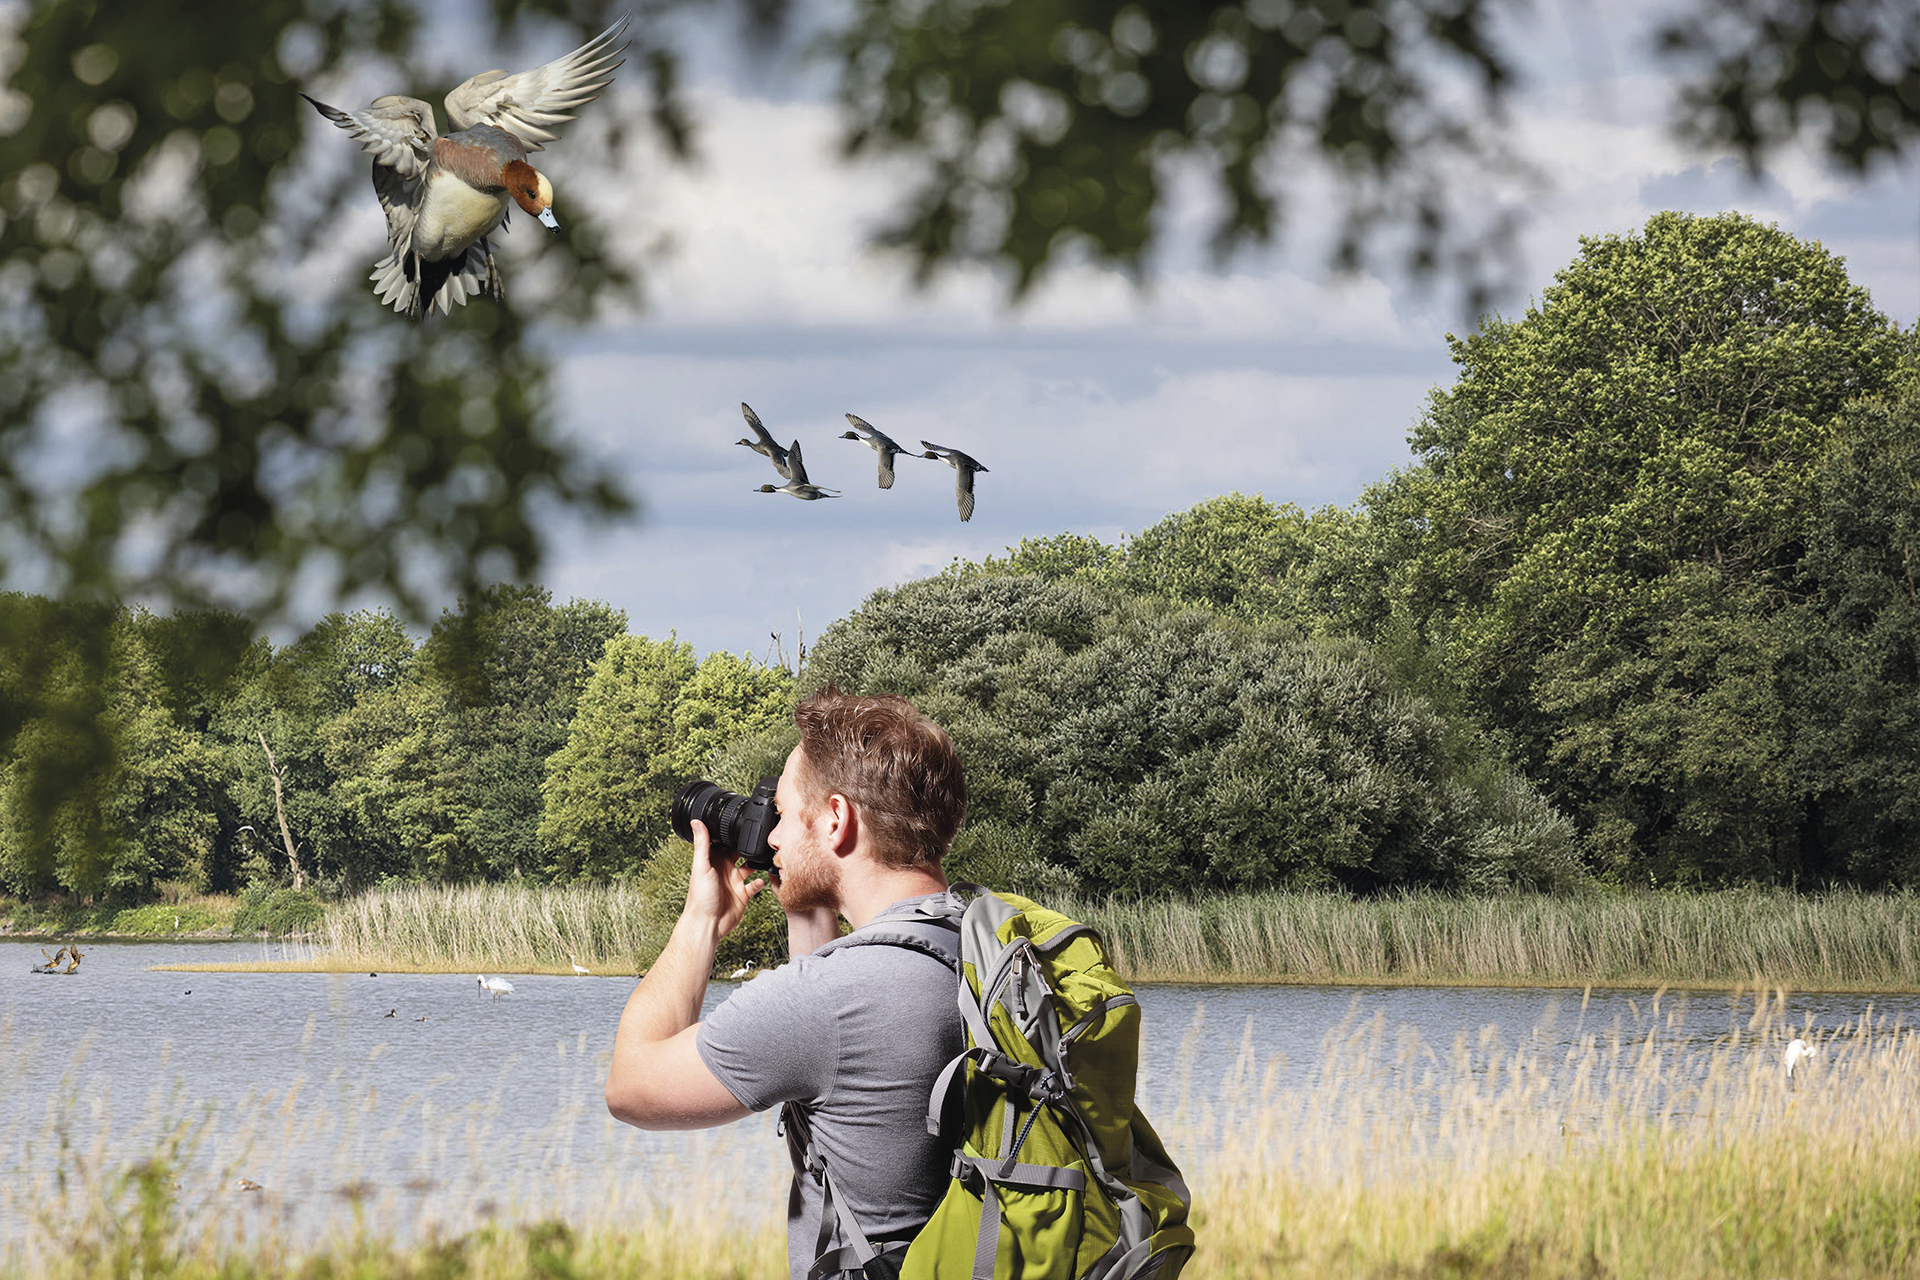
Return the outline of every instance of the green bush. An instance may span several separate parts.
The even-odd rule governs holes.
[[[850,692],[900,691],[950,731],[964,761],[970,804],[951,870],[1007,888],[1137,897],[1283,887],[1372,891],[1417,885],[1479,890],[1562,887],[1580,878],[1568,823],[1534,787],[1481,746],[1469,727],[1414,691],[1365,643],[1308,636],[1287,624],[1248,622],[1215,612],[1039,576],[951,575],[875,593],[858,611],[828,628],[810,656],[802,691],[831,682]]]
[[[254,883],[241,893],[232,926],[234,934],[261,933],[284,935],[311,931],[318,926],[325,913],[325,907],[311,891],[272,887]]]
[[[111,933],[144,936],[164,936],[179,933],[198,933],[231,927],[233,918],[202,902],[172,904],[160,902],[121,910],[115,913],[107,927]]]

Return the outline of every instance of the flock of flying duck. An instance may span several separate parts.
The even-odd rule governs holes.
[[[878,488],[890,489],[895,481],[894,459],[903,454],[948,462],[956,472],[956,495],[960,521],[970,521],[975,507],[974,474],[990,470],[966,453],[921,440],[922,451],[908,451],[891,438],[851,412],[845,418],[854,429],[843,433],[839,438],[861,441],[875,450],[878,456]],[[809,501],[841,495],[839,490],[825,488],[809,481],[798,440],[783,448],[772,436],[749,405],[741,403],[742,416],[755,436],[735,442],[767,457],[786,484],[762,484],[755,492],[769,493],[784,492],[796,498]]]

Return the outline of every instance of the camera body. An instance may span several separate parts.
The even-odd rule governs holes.
[[[690,842],[693,837],[691,823],[696,820],[705,824],[713,851],[737,855],[749,868],[764,869],[771,867],[774,854],[766,839],[780,820],[774,798],[778,777],[762,777],[750,796],[742,796],[705,779],[689,782],[677,793],[671,807],[671,821],[677,836]]]

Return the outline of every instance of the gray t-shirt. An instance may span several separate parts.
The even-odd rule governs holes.
[[[837,1191],[869,1238],[908,1235],[927,1220],[949,1183],[949,1150],[925,1129],[929,1095],[940,1071],[965,1048],[955,971],[934,956],[896,945],[852,945],[842,943],[826,953],[800,956],[747,982],[711,1013],[696,1035],[701,1059],[742,1104],[758,1112],[794,1100],[807,1109],[817,1149],[827,1164]],[[809,1177],[801,1179],[802,1200],[789,1206],[789,1253],[793,1280],[803,1280],[814,1259],[821,1208],[820,1187]],[[915,915],[918,897],[893,904],[864,928],[947,938],[947,951],[958,953],[957,933]],[[836,1226],[831,1248],[845,1244]]]

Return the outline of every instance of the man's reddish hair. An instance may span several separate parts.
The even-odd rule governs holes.
[[[966,785],[957,752],[947,732],[906,698],[891,694],[852,695],[828,685],[800,702],[795,711],[802,753],[801,788],[810,806],[819,804],[838,792],[857,805],[877,859],[885,865],[898,868],[938,866],[947,853],[967,811]]]

